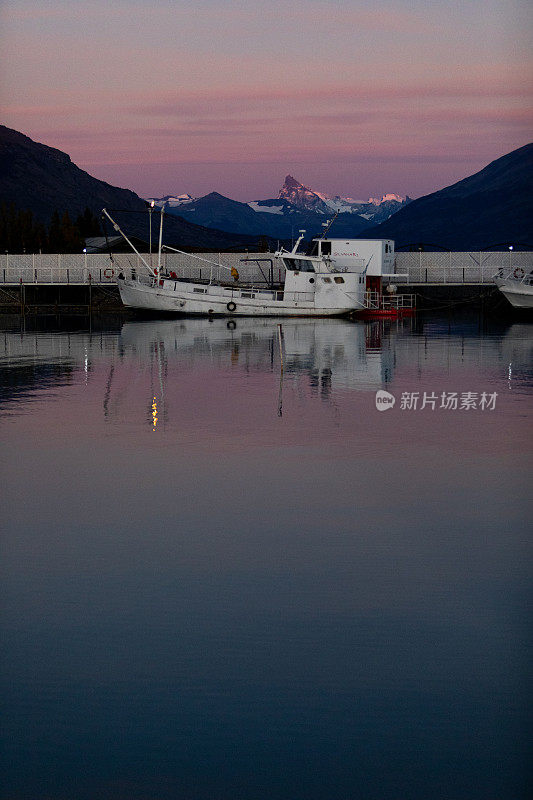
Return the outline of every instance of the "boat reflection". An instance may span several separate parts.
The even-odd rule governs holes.
[[[120,359],[124,374],[121,379],[110,367],[109,380],[114,382],[116,394],[115,410],[123,412],[126,404],[131,408],[135,403],[128,386],[132,374],[145,376],[146,393],[150,399],[150,413],[146,418],[155,431],[159,419],[164,427],[167,410],[165,406],[165,391],[169,398],[169,407],[174,405],[172,400],[178,389],[177,382],[191,379],[191,375],[226,375],[226,381],[241,376],[273,375],[273,386],[278,386],[277,415],[283,416],[283,391],[290,382],[297,391],[308,391],[324,401],[332,401],[336,390],[372,391],[391,381],[393,371],[393,356],[391,346],[382,347],[383,323],[366,323],[332,319],[317,320],[289,319],[281,323],[268,319],[252,319],[232,320],[193,319],[137,321],[124,323],[120,337]],[[110,410],[109,389],[105,391],[104,414],[108,417]]]
[[[235,321],[195,319],[124,323],[121,334],[121,341],[125,353],[140,360],[151,358],[158,360],[178,359],[190,366],[206,362],[220,366],[238,367],[246,371],[279,371],[282,360],[285,374],[306,374],[311,385],[327,394],[333,386],[367,389],[378,387],[390,380],[392,372],[392,359],[389,347],[383,348],[379,329],[371,323],[354,323],[342,320],[285,320],[281,325],[270,320],[246,319]]]
[[[170,409],[175,419],[177,392],[192,384],[199,395],[207,393],[215,375],[219,392],[228,393],[233,379],[266,378],[263,391],[273,390],[273,414],[283,415],[283,393],[290,385],[297,395],[304,392],[330,403],[342,392],[372,392],[393,382],[403,386],[414,375],[421,381],[425,375],[433,379],[435,363],[466,375],[489,359],[509,380],[509,390],[529,385],[532,344],[529,325],[517,324],[480,329],[477,316],[454,322],[447,318],[434,316],[417,320],[354,322],[338,319],[285,319],[281,324],[269,318],[244,318],[236,320],[193,318],[125,321],[120,331],[28,331],[4,330],[0,336],[0,409],[14,411],[13,402],[23,397],[30,401],[39,400],[39,393],[56,390],[63,386],[82,385],[88,400],[96,392],[99,408],[107,420],[145,419],[152,428],[162,429]],[[248,383],[243,388],[245,400]]]

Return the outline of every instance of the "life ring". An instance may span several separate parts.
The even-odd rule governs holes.
[[[518,267],[514,270],[513,274],[515,278],[520,279],[524,277],[525,273],[524,269],[520,267]]]
[[[110,278],[114,277],[114,269],[110,268],[106,268],[103,273],[104,277],[106,278]]]
[[[232,301],[231,301],[227,303],[227,310],[232,313],[233,312],[236,310],[236,304]]]

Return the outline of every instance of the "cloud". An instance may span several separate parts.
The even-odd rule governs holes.
[[[532,86],[525,82],[509,83],[508,78],[485,78],[465,77],[461,82],[449,79],[400,84],[389,83],[334,84],[322,87],[295,87],[280,89],[258,86],[211,91],[196,91],[162,92],[159,98],[152,92],[139,96],[134,104],[124,106],[123,110],[136,115],[174,117],[190,113],[200,114],[215,109],[229,112],[259,106],[265,103],[311,102],[327,106],[337,102],[351,102],[366,101],[458,98],[462,99],[505,98],[530,99]]]

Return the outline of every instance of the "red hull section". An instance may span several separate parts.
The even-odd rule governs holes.
[[[354,315],[361,319],[366,319],[389,318],[395,319],[405,317],[410,317],[415,315],[417,309],[411,308],[400,308],[398,309],[362,309],[354,312]]]

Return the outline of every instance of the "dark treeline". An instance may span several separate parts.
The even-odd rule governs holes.
[[[18,209],[13,202],[8,204],[4,202],[0,204],[0,253],[72,253],[81,253],[85,245],[85,237],[102,236],[102,229],[99,220],[88,208],[73,221],[66,210],[61,216],[57,210],[53,213],[49,226],[36,220],[31,211]]]

